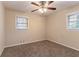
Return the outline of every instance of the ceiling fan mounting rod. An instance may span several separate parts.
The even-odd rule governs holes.
[[[40,1],[40,4],[41,8],[44,8],[46,1]]]

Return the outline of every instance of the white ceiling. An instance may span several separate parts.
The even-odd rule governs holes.
[[[26,11],[31,12],[31,10],[33,10],[39,7],[31,5],[31,1],[4,1],[3,3],[5,7],[9,8],[20,11],[24,11],[25,12]],[[48,10],[46,14],[47,15],[48,15],[54,12],[58,11],[62,9],[67,8],[71,6],[79,4],[79,1],[55,1],[48,7],[56,7],[56,11],[52,11]],[[33,13],[40,14],[40,13],[41,12],[37,11]],[[38,3],[38,1],[34,1],[37,3]]]

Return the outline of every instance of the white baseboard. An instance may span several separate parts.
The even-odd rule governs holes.
[[[58,44],[62,45],[69,48],[79,51],[79,49],[78,49],[74,47],[69,46],[69,45],[58,42],[50,39],[48,39],[49,41],[54,42]]]
[[[0,54],[0,57],[2,55],[4,48],[3,48]]]
[[[42,40],[38,40],[27,42],[15,44],[5,46],[5,48],[10,47],[17,46],[18,45],[27,44],[35,42],[42,41],[46,39],[40,39]]]

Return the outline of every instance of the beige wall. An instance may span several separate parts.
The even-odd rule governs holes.
[[[47,22],[47,36],[48,40],[53,41],[66,46],[73,48],[77,50],[79,50],[79,30],[73,30],[75,31],[71,30],[68,30],[66,26],[67,21],[66,23],[67,19],[66,17],[68,13],[70,13],[74,12],[79,11],[79,5],[77,6],[73,6],[64,10],[62,10],[49,16]]]
[[[2,4],[2,2],[0,2],[0,56],[4,48],[4,38],[5,40],[4,33],[4,8]]]
[[[29,43],[37,41],[40,41],[45,39],[45,21],[44,17],[43,17],[36,15],[35,15],[31,13],[26,12],[26,13],[13,10],[9,9],[6,9],[6,39],[5,46],[7,47],[16,45]],[[29,22],[29,29],[27,30],[16,30],[15,21],[15,17],[18,16],[24,16],[28,18]]]

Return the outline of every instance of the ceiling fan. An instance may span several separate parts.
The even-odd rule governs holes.
[[[52,7],[47,7],[55,1],[48,1],[48,3],[45,2],[47,1],[40,1],[39,4],[35,3],[36,2],[31,2],[32,6],[33,5],[38,7],[40,7],[34,10],[31,11],[33,12],[38,11],[38,10],[42,12],[42,13],[47,10],[56,10],[56,8]],[[48,4],[47,5],[47,6],[44,5]]]

